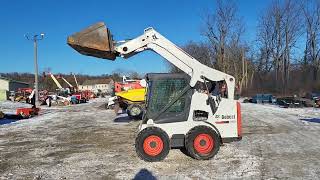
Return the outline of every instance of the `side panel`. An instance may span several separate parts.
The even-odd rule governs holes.
[[[205,103],[208,99],[208,95],[203,93],[195,92],[192,98],[192,102],[189,115],[188,121],[194,121],[193,113],[195,110],[199,110],[203,111],[208,112],[208,117],[207,122],[208,122],[214,125],[219,131],[222,137],[223,138],[234,137],[238,137],[237,116],[237,101],[229,99],[223,98],[221,98],[221,100],[217,106],[219,107],[214,115],[210,107],[210,106]]]
[[[237,113],[237,101],[228,99],[222,98],[218,106],[218,108],[215,114],[212,113],[210,106],[205,103],[207,99],[207,95],[202,93],[195,92],[192,97],[190,108],[190,112],[187,121],[171,123],[157,124],[152,122],[152,120],[149,120],[150,124],[141,124],[140,131],[146,127],[151,126],[155,126],[160,128],[167,132],[170,138],[174,134],[186,134],[192,128],[196,126],[202,125],[210,127],[215,126],[219,132],[222,138],[238,138],[239,128],[238,123],[242,123],[238,119],[239,113]],[[208,116],[207,120],[203,120],[199,121],[195,120],[193,115],[195,110],[199,110],[203,111],[208,112]]]
[[[238,137],[237,112],[237,101],[222,98],[221,103],[220,101],[219,107],[217,111],[208,121],[214,124],[219,130],[223,138],[227,138]]]
[[[147,127],[152,126],[158,127],[165,131],[168,135],[170,139],[171,138],[173,134],[187,134],[190,129],[196,126],[197,126],[201,125],[211,127],[210,125],[204,122],[200,121],[194,121],[192,122],[188,121],[184,121],[182,122],[169,123],[159,124],[142,124],[139,129],[139,131],[140,131]],[[149,119],[148,121],[150,121]]]

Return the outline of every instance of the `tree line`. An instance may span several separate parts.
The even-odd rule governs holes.
[[[232,75],[236,78],[240,93],[243,95],[250,95],[256,93],[272,93],[280,95],[288,95],[293,93],[301,95],[304,93],[312,91],[320,91],[320,80],[319,76],[320,60],[319,56],[320,50],[320,0],[278,0],[270,1],[269,5],[257,17],[258,24],[255,30],[257,35],[252,42],[248,41],[244,36],[247,28],[243,18],[239,14],[238,6],[235,1],[216,0],[215,8],[213,12],[206,15],[201,34],[205,37],[206,41],[202,42],[190,42],[185,45],[183,49],[204,64]],[[170,66],[170,72],[178,72],[175,67]]]

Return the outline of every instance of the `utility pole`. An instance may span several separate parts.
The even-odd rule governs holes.
[[[36,35],[38,34],[32,36],[26,35],[25,36],[27,40],[33,41],[34,45],[34,60],[35,76],[35,101],[36,107],[38,106],[39,102],[39,96],[38,79],[38,52],[37,47],[38,49],[37,45],[38,47],[38,41],[43,39],[44,38],[44,34],[42,32],[39,37],[39,35]]]

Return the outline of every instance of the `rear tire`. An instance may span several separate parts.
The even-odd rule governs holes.
[[[206,126],[196,126],[189,131],[186,136],[186,140],[185,147],[188,153],[192,158],[200,160],[207,160],[212,158],[216,155],[219,150],[220,146],[220,139],[216,132],[213,129]]]
[[[136,138],[135,146],[137,155],[143,160],[146,161],[150,162],[161,161],[166,158],[169,152],[170,148],[169,142],[169,138],[166,132],[165,132],[159,128],[155,127],[149,127],[144,129],[140,132]]]

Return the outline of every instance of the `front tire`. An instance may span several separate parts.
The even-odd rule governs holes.
[[[192,158],[200,160],[207,160],[212,158],[216,155],[219,150],[220,146],[220,139],[216,132],[213,129],[206,126],[198,126],[193,128],[187,133],[185,146],[188,153]]]
[[[137,155],[143,160],[146,161],[150,162],[161,161],[166,158],[169,152],[170,148],[169,142],[169,138],[166,132],[165,132],[159,128],[155,127],[149,127],[144,129],[140,132],[136,138],[135,146]]]

